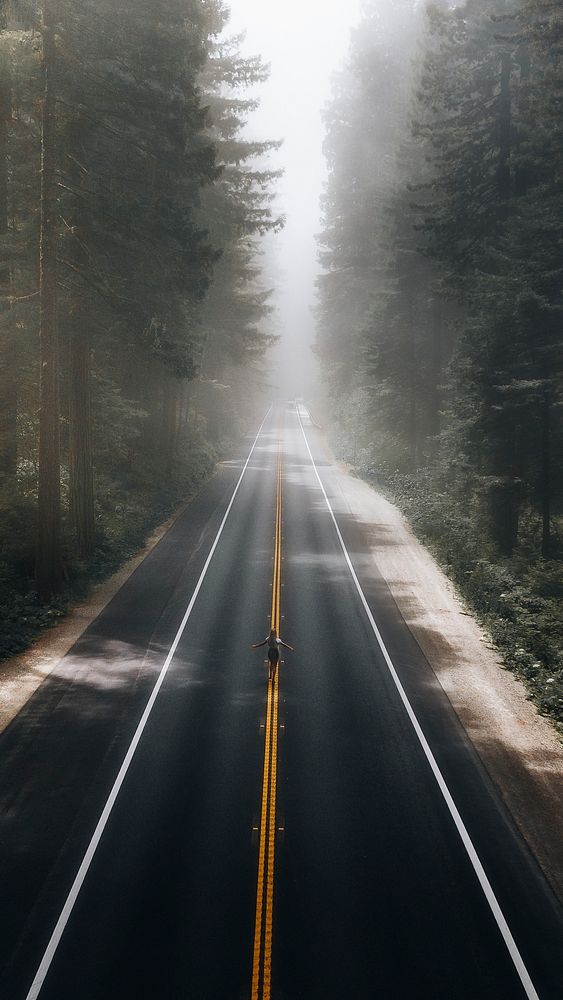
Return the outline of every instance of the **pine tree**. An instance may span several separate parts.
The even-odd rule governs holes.
[[[41,115],[41,190],[39,258],[40,324],[40,391],[38,489],[38,539],[36,569],[37,586],[41,597],[47,598],[59,589],[61,577],[60,477],[59,397],[58,333],[57,320],[56,199],[55,157],[56,101],[56,61],[55,24],[51,0],[43,0],[41,29],[43,44],[43,64],[44,86]]]
[[[220,411],[224,410],[223,425],[233,418],[232,405],[235,401],[235,387],[242,373],[249,383],[256,380],[253,372],[266,351],[276,340],[268,329],[270,289],[263,285],[261,259],[265,234],[278,231],[284,220],[273,212],[271,187],[280,173],[263,166],[268,153],[279,146],[279,140],[251,140],[243,134],[248,116],[257,108],[257,100],[252,94],[253,89],[267,78],[268,71],[258,57],[243,58],[240,53],[240,37],[234,36],[220,39],[211,49],[209,58],[200,75],[200,81],[209,110],[210,132],[216,147],[221,173],[217,183],[204,190],[202,200],[202,217],[206,220],[213,243],[221,249],[221,256],[214,268],[213,281],[201,310],[202,344],[200,373],[205,381],[198,388],[200,398],[202,385],[208,385],[213,395],[213,404],[208,408],[208,419],[216,422]]]
[[[412,4],[405,1],[383,11],[376,5],[366,5],[364,19],[353,38],[348,65],[338,79],[335,97],[326,114],[327,136],[324,147],[329,169],[329,180],[323,204],[324,218],[320,258],[325,270],[319,279],[318,337],[316,350],[328,382],[335,412],[343,417],[356,446],[359,435],[364,448],[390,464],[417,465],[422,449],[418,412],[420,367],[415,340],[421,330],[411,322],[413,314],[420,315],[413,277],[424,269],[424,261],[419,258],[409,200],[402,197],[407,180],[407,164],[402,160],[408,137],[411,64],[419,25]],[[407,162],[412,165],[412,149],[407,150]],[[405,209],[409,220],[401,219]]]
[[[40,598],[49,600],[63,582],[84,571],[94,553],[118,548],[116,522],[127,503],[149,511],[210,465],[210,448],[188,419],[191,387],[202,369],[202,349],[206,350],[205,376],[230,402],[229,424],[237,425],[233,402],[244,405],[242,377],[231,372],[257,363],[273,340],[266,326],[269,292],[261,281],[260,238],[281,224],[271,209],[271,185],[276,176],[259,162],[274,144],[249,142],[241,133],[256,100],[240,92],[265,78],[260,59],[241,59],[236,41],[225,47],[217,41],[227,20],[220,0],[44,0],[13,0],[0,30],[0,491],[2,512],[0,586],[32,587],[33,561]],[[37,524],[38,544],[34,554],[26,540]],[[223,372],[237,392],[220,386]]]
[[[3,485],[15,483],[17,460],[17,374],[8,361],[14,357],[14,333],[10,315],[9,299],[10,291],[10,264],[4,251],[0,265],[0,323],[2,342],[2,355],[0,359],[0,480]],[[9,167],[9,123],[12,115],[11,82],[8,45],[3,44],[0,49],[0,239],[6,240],[9,229],[8,177]],[[5,23],[0,26],[5,30]]]

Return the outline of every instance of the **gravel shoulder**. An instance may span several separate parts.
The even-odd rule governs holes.
[[[347,509],[365,528],[372,558],[391,591],[401,614],[432,668],[490,776],[559,898],[563,900],[563,747],[553,728],[527,699],[525,686],[505,668],[499,653],[473,617],[469,615],[455,589],[427,549],[416,538],[399,510],[367,484],[355,478],[346,469],[337,466],[335,481]]]
[[[184,503],[172,516],[149,535],[143,547],[117,571],[101,583],[93,587],[87,598],[74,606],[53,627],[43,631],[26,650],[0,663],[0,732],[3,732],[40,685],[69,651],[85,630],[101,612],[183,512],[188,504]]]

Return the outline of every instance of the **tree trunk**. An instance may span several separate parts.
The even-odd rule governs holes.
[[[15,483],[17,467],[17,414],[19,373],[16,360],[17,356],[13,327],[9,314],[11,309],[6,300],[10,290],[10,266],[5,264],[0,267],[0,320],[1,328],[0,389],[0,485]],[[0,55],[0,234],[5,235],[8,231],[8,176],[7,165],[8,123],[11,117],[11,82],[6,52],[2,51]]]
[[[507,557],[511,556],[518,539],[521,506],[522,502],[522,482],[519,475],[518,454],[518,430],[515,425],[513,412],[506,412],[504,399],[497,395],[492,399],[501,414],[495,429],[491,468],[494,481],[489,491],[491,529],[492,537],[502,555]]]
[[[61,581],[60,508],[60,462],[57,333],[57,288],[55,222],[55,99],[53,77],[55,48],[50,7],[50,0],[43,0],[43,58],[44,88],[41,127],[41,189],[39,267],[40,305],[40,395],[39,428],[38,525],[38,538],[36,562],[36,579],[40,598],[47,599],[59,590]]]
[[[511,195],[511,166],[510,162],[511,150],[511,102],[510,81],[512,65],[512,59],[510,53],[504,52],[501,57],[501,68],[499,106],[499,118],[498,123],[499,139],[498,190],[500,202],[507,202]]]
[[[176,452],[177,438],[178,380],[172,377],[165,377],[163,388],[162,433],[162,453],[164,460],[164,470],[167,477],[171,477]]]
[[[76,329],[71,331],[70,341],[69,386],[69,441],[70,471],[70,506],[72,521],[75,533],[78,553],[81,559],[88,559],[94,551],[95,539],[95,522],[91,414],[90,372],[90,348],[87,334]]]
[[[520,123],[528,111],[528,92],[531,64],[527,43],[521,42],[517,52],[516,59],[520,66],[520,83],[517,108]],[[521,162],[516,164],[514,183],[514,194],[518,197],[526,194],[530,180],[528,167]],[[516,134],[516,141],[519,147],[525,140],[525,132],[520,124]]]
[[[3,357],[0,363],[0,485],[15,484],[17,468],[17,417],[18,395],[18,382],[16,374],[13,370],[13,347],[3,337],[2,351]]]
[[[194,432],[197,433],[199,421],[199,400],[201,379],[201,375],[196,375],[195,384],[193,394],[193,416]]]
[[[95,545],[95,521],[92,422],[91,408],[89,299],[87,287],[83,280],[75,291],[67,323],[69,331],[69,462],[70,510],[78,554],[81,559],[86,560],[92,555]],[[75,198],[73,217],[75,237],[72,243],[72,253],[78,272],[87,272],[89,262],[85,248],[90,219],[84,200],[79,193]],[[70,173],[75,191],[80,192],[83,181],[82,172],[78,165],[83,159],[84,140],[88,130],[83,120],[77,118],[69,127],[67,141],[72,158]]]
[[[549,559],[551,555],[551,404],[549,388],[544,385],[541,412],[541,452],[540,489],[542,520],[542,540],[541,553],[543,558]]]
[[[191,384],[187,379],[183,384],[182,388],[181,405],[180,432],[181,434],[185,433],[189,423],[189,410],[191,395]]]
[[[521,486],[515,479],[507,477],[497,479],[489,490],[489,513],[491,524],[491,533],[501,555],[511,557],[518,538],[520,506],[521,500]]]
[[[501,554],[507,557],[511,557],[518,538],[521,497],[521,485],[515,473],[516,433],[511,415],[506,414],[503,399],[493,401],[502,415],[500,427],[497,426],[497,440],[493,454],[493,473],[497,478],[489,492],[489,510],[492,536]],[[501,59],[498,131],[499,137],[499,158],[497,178],[499,202],[505,206],[512,194],[511,170],[512,132],[511,89],[512,55],[508,52],[502,52]],[[506,208],[500,214],[506,214]]]
[[[416,325],[418,319],[415,315],[415,303],[419,286],[412,255],[399,249],[397,253],[397,271],[400,294],[405,303],[404,322],[404,333],[402,337],[404,372],[404,393],[405,397],[399,418],[403,427],[403,443],[405,450],[405,459],[408,472],[414,473],[418,466],[419,452],[418,403],[418,374],[415,367],[417,362]]]
[[[407,289],[408,303],[407,358],[409,391],[408,414],[408,436],[409,470],[412,474],[417,471],[419,454],[418,443],[419,430],[418,425],[417,390],[416,354],[415,331],[415,319],[412,299]]]
[[[430,320],[432,324],[431,339],[431,379],[429,409],[429,434],[432,439],[432,453],[436,453],[436,442],[441,428],[440,413],[442,405],[442,388],[441,390],[443,359],[443,315],[442,304],[439,298],[435,297],[432,302],[431,316]]]

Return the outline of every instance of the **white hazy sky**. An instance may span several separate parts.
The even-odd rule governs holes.
[[[314,333],[311,309],[314,299],[314,279],[317,272],[315,235],[319,230],[319,198],[325,177],[325,167],[322,153],[323,129],[320,112],[330,95],[330,77],[346,57],[351,28],[359,18],[361,0],[230,0],[231,14],[230,33],[246,32],[243,54],[260,54],[271,67],[270,81],[259,89],[262,105],[260,112],[253,116],[252,133],[267,138],[281,138],[285,142],[275,157],[275,166],[284,167],[285,175],[278,183],[280,212],[287,216],[285,231],[277,238],[279,270],[275,303],[278,315],[278,330],[283,336],[284,347],[279,362],[287,377],[288,359],[301,365],[311,353],[297,350],[298,344],[310,344]],[[303,391],[296,385],[293,391]]]

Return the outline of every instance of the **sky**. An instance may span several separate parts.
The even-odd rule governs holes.
[[[242,50],[246,55],[259,53],[270,66],[271,74],[268,83],[260,85],[261,109],[253,116],[252,135],[284,139],[282,148],[272,157],[274,167],[283,167],[285,175],[278,183],[277,209],[287,217],[286,228],[276,239],[276,332],[282,335],[282,346],[276,357],[280,381],[291,394],[304,394],[313,364],[309,344],[314,340],[314,321],[311,312],[314,301],[314,281],[318,268],[315,235],[321,229],[319,200],[326,174],[322,148],[324,134],[320,111],[330,97],[330,78],[346,58],[351,28],[359,19],[361,0],[231,0],[230,32],[247,31]],[[291,375],[298,369],[301,374],[297,380]]]

